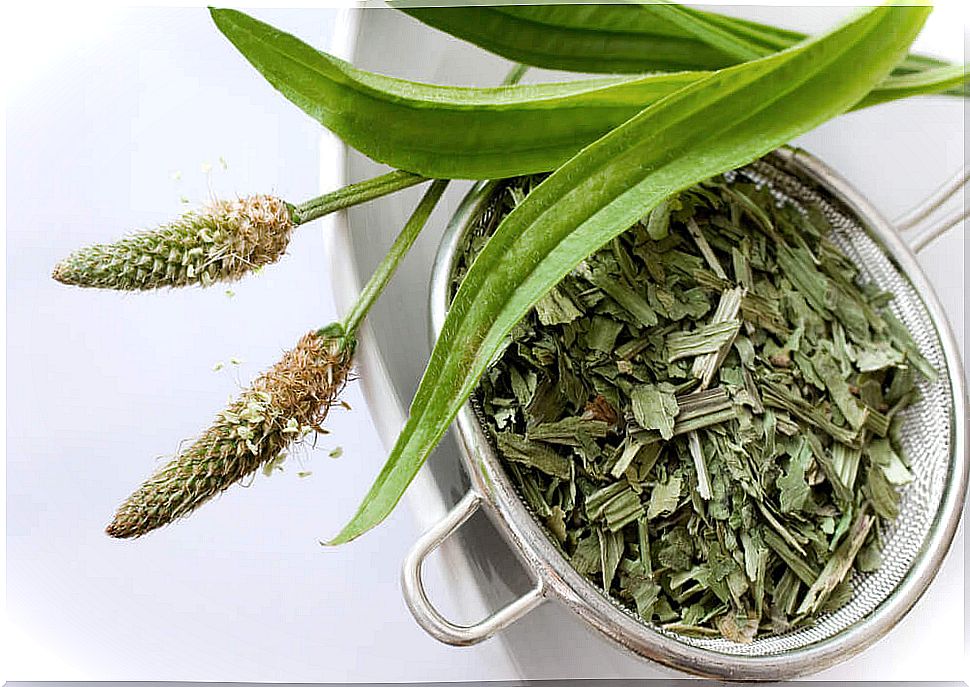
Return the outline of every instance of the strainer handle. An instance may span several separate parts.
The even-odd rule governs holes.
[[[467,493],[449,513],[418,539],[404,560],[402,571],[402,589],[405,602],[420,626],[432,636],[444,643],[457,646],[469,646],[485,640],[525,615],[540,604],[545,599],[543,583],[539,580],[532,590],[481,621],[468,626],[457,625],[443,617],[428,598],[421,576],[422,565],[427,556],[474,514],[481,504],[481,497],[473,488]]]
[[[970,209],[966,208],[956,210],[918,231],[914,231],[936,211],[970,182],[970,166],[964,166],[924,200],[902,215],[896,218],[893,223],[899,232],[913,232],[913,237],[908,239],[910,246],[914,253],[918,253],[938,237],[970,216]]]
[[[950,229],[970,217],[970,207],[962,210],[957,210],[946,216],[941,220],[907,239],[910,247],[914,253],[919,253],[937,238],[945,233]]]

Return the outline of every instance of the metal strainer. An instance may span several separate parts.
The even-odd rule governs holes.
[[[472,487],[456,507],[417,542],[403,564],[403,595],[419,624],[438,640],[455,645],[470,645],[493,635],[548,598],[556,598],[604,634],[638,655],[694,674],[733,680],[778,680],[821,670],[858,652],[886,633],[914,604],[938,570],[959,521],[967,483],[965,382],[957,348],[940,304],[915,259],[915,252],[964,216],[951,217],[918,235],[909,247],[890,224],[840,176],[803,150],[784,148],[731,174],[768,186],[777,199],[801,206],[816,205],[834,226],[833,239],[861,270],[861,278],[896,296],[889,308],[906,325],[923,356],[941,373],[935,382],[920,381],[921,399],[906,410],[901,438],[915,478],[903,490],[898,520],[885,531],[882,566],[872,573],[855,577],[853,598],[839,610],[823,616],[815,625],[741,644],[722,639],[692,638],[649,625],[576,572],[554,546],[544,528],[532,514],[503,467],[470,403],[458,415],[459,444]],[[429,601],[421,580],[421,565],[425,557],[480,507],[485,509],[537,582],[531,591],[475,626],[459,626],[445,619]],[[437,335],[447,311],[456,259],[483,212],[489,212],[494,182],[478,185],[465,200],[445,234],[432,275],[432,329]],[[965,171],[897,224],[900,230],[914,227],[968,180]]]

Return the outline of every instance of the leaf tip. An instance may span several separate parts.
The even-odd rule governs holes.
[[[227,17],[235,12],[234,10],[208,5],[207,9],[213,21],[221,31],[227,18]]]
[[[375,492],[379,488],[375,485],[362,503],[353,517],[334,537],[326,541],[320,541],[321,545],[329,547],[338,546],[352,541],[381,524],[390,513],[403,491],[398,492],[397,497],[389,508],[384,505],[374,505]]]
[[[330,548],[341,545],[349,542],[356,538],[357,535],[351,532],[345,527],[342,531],[328,541],[321,540],[319,545]]]

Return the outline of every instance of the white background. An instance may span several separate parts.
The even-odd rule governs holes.
[[[400,599],[398,565],[418,532],[404,508],[373,533],[346,547],[328,550],[317,544],[344,524],[385,455],[355,386],[347,392],[353,411],[334,414],[318,449],[271,478],[258,477],[250,489],[235,488],[185,521],[133,542],[112,541],[101,532],[118,502],[177,447],[179,439],[195,435],[238,388],[277,359],[303,332],[335,319],[322,245],[326,222],[300,229],[284,262],[232,287],[233,298],[223,288],[129,295],[68,289],[48,279],[53,262],[75,247],[165,221],[214,192],[224,195],[271,191],[293,201],[317,194],[319,127],[267,87],[214,29],[203,9],[106,9],[35,14],[7,23],[6,191],[7,257],[7,646],[4,679],[91,679],[296,681],[497,679],[517,677],[495,641],[464,651],[440,645],[416,627]],[[935,623],[921,626],[909,616],[893,634],[935,638],[934,626],[961,626],[964,568],[956,550],[922,604],[933,603]],[[334,10],[256,11],[258,17],[325,47],[331,39]],[[907,677],[959,678],[964,674],[960,637],[939,636],[954,661],[921,666],[919,654],[888,656]],[[921,39],[923,48],[960,60],[959,12],[949,5]],[[948,306],[962,309],[962,294],[949,293]],[[326,453],[339,444],[345,455],[334,461]]]
[[[204,9],[104,11],[91,30],[62,36],[70,43],[15,88],[7,113],[8,334],[7,599],[14,644],[6,654],[8,679],[299,680],[456,678],[460,666],[485,671],[474,655],[451,652],[416,628],[401,600],[397,579],[400,560],[417,534],[403,510],[373,536],[340,550],[320,547],[349,517],[384,453],[354,386],[346,396],[355,411],[335,413],[318,450],[304,462],[313,475],[300,480],[295,462],[273,478],[258,477],[250,489],[233,489],[183,522],[136,541],[115,541],[102,533],[115,507],[183,439],[198,433],[239,387],[272,363],[306,331],[337,318],[329,293],[321,223],[299,230],[284,262],[232,287],[233,299],[220,288],[126,295],[66,288],[48,278],[54,262],[70,249],[165,221],[185,209],[180,195],[197,204],[213,191],[225,195],[272,191],[294,201],[318,194],[318,126],[268,88],[212,25]],[[333,10],[260,11],[262,19],[327,44]],[[339,461],[326,456],[337,444],[345,450]]]

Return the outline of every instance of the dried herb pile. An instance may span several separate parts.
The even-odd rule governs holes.
[[[573,270],[518,326],[480,384],[476,402],[505,464],[526,501],[577,570],[645,619],[681,633],[743,642],[802,625],[848,601],[853,575],[879,567],[881,531],[898,513],[898,488],[912,478],[899,442],[900,412],[917,398],[916,377],[936,375],[887,305],[892,296],[857,281],[857,270],[830,239],[831,228],[818,209],[779,205],[767,190],[733,177],[707,181],[670,199]],[[470,241],[458,279],[500,219],[522,201],[541,176],[505,181]]]

